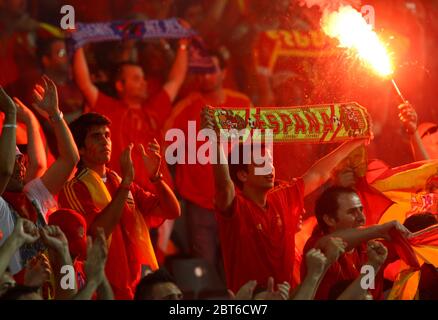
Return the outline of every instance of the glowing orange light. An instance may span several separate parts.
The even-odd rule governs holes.
[[[380,75],[385,77],[393,74],[393,68],[390,56],[385,47],[373,30],[371,25],[369,25],[359,12],[349,6],[344,6],[337,11],[326,14],[323,18],[322,23],[323,31],[330,37],[338,39],[341,47],[355,50],[360,58]]]

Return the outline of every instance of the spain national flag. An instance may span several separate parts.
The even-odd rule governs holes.
[[[398,274],[388,298],[390,300],[413,300],[419,298],[419,287],[422,271],[426,263],[438,269],[438,225],[435,225],[415,233],[408,239],[405,241],[410,244],[410,248],[414,253],[414,257],[410,257],[418,260],[419,266],[415,267],[408,264],[403,260],[401,261]],[[400,243],[396,243],[396,245],[400,245]]]
[[[373,161],[368,165],[367,181],[377,190],[394,202],[382,215],[379,220],[379,225],[395,219],[402,224],[410,215],[427,212],[438,214],[438,160],[417,162],[394,168],[390,168],[380,161]],[[418,289],[421,278],[421,271],[424,264],[429,264],[438,269],[438,224],[413,234],[408,240],[401,237],[393,237],[393,242],[402,260],[391,292],[388,299],[393,300],[407,300],[418,299],[419,295]]]
[[[379,223],[381,224],[393,220],[404,222],[406,218],[413,214],[425,212],[438,213],[438,188],[435,183],[438,178],[438,159],[431,161],[425,161],[417,162],[394,168],[389,168],[382,162],[378,161],[374,161],[370,163],[368,168],[367,179],[371,186],[382,193],[394,202],[383,214],[380,218]]]

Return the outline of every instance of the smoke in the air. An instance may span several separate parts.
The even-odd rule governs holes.
[[[324,14],[334,11],[337,11],[340,7],[344,6],[348,6],[348,5],[354,8],[359,8],[361,4],[361,0],[299,0],[299,4],[302,6],[306,6],[310,8],[317,5]]]

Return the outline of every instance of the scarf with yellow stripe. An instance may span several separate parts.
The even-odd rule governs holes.
[[[125,247],[131,261],[135,261],[135,264],[147,265],[153,270],[158,269],[158,265],[150,238],[148,227],[142,215],[136,207],[131,191],[124,207],[124,211],[119,222],[124,235]],[[83,183],[87,188],[92,198],[93,202],[99,210],[103,210],[112,200],[110,192],[100,176],[94,171],[86,167],[77,175],[75,179]],[[71,189],[66,188],[66,193],[70,203],[72,203],[76,210],[86,214],[77,198],[73,197]],[[121,178],[113,171],[107,170],[107,183],[117,187],[121,182]],[[110,246],[111,244],[111,235],[108,240]]]

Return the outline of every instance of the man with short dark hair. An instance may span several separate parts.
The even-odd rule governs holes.
[[[228,165],[219,140],[211,142],[217,150],[220,160],[218,164],[213,164],[213,169],[215,188],[215,205],[216,209],[228,288],[235,292],[245,283],[250,280],[257,280],[259,284],[265,284],[271,275],[277,284],[286,281],[293,285],[293,269],[295,257],[295,236],[299,219],[304,209],[304,197],[314,191],[329,179],[331,171],[352,151],[364,143],[364,140],[356,140],[345,143],[328,155],[316,162],[302,177],[290,182],[275,186],[275,170],[269,148],[266,149],[264,159],[259,159],[260,153],[249,149],[251,163],[246,165],[232,164]],[[204,108],[201,115],[201,127],[207,129],[216,130],[212,108]],[[255,163],[263,163],[267,169],[267,173],[257,174],[256,169],[261,166]],[[238,184],[242,188],[235,188]],[[238,166],[238,170],[233,169]],[[242,149],[239,154],[243,153]]]
[[[48,38],[50,39],[39,40],[37,53],[42,68],[42,72],[50,77],[56,84],[58,88],[61,111],[64,113],[67,123],[69,123],[81,115],[83,111],[85,102],[84,98],[79,89],[73,80],[71,66],[68,57],[66,45],[64,40],[59,38]]]
[[[95,235],[98,228],[102,228],[110,244],[106,269],[106,273],[115,295],[116,299],[133,299],[134,289],[141,276],[141,266],[144,265],[155,271],[158,266],[149,235],[149,228],[158,226],[166,219],[174,219],[180,216],[180,210],[178,202],[171,189],[162,179],[160,168],[161,158],[157,141],[149,143],[146,152],[142,145],[137,146],[150,182],[155,186],[155,194],[146,191],[133,182],[134,178],[134,166],[131,159],[132,143],[125,149],[120,157],[122,172],[122,178],[107,167],[112,155],[112,143],[109,119],[97,113],[85,113],[71,124],[71,129],[81,157],[76,177],[66,184],[59,197],[59,201],[62,206],[73,209],[82,214],[87,222],[87,234]]]
[[[110,167],[119,173],[120,165],[117,160],[125,146],[131,143],[137,144],[141,143],[145,144],[154,139],[161,140],[161,130],[172,109],[172,103],[175,99],[185,78],[188,67],[188,39],[181,39],[175,59],[166,81],[161,90],[150,97],[148,87],[142,67],[134,62],[126,62],[119,65],[113,85],[117,93],[118,99],[110,97],[101,92],[91,80],[86,59],[82,48],[77,50],[74,57],[73,69],[77,85],[85,97],[88,105],[93,112],[97,112],[106,116],[111,120],[113,130],[113,153],[116,157],[110,161]],[[143,187],[152,187],[148,182],[148,175],[142,164],[142,158],[134,155],[133,161],[137,169],[135,181]],[[166,176],[167,181],[170,182],[170,176]]]
[[[346,187],[330,187],[322,193],[316,202],[315,209],[315,213],[318,223],[311,236],[304,247],[303,254],[313,248],[319,248],[324,249],[328,240],[332,237],[338,237],[344,240],[346,244],[345,253],[329,268],[318,289],[315,299],[328,299],[330,291],[337,282],[347,280],[352,281],[360,275],[360,267],[368,261],[366,244],[370,240],[381,238],[390,240],[389,232],[394,228],[406,235],[411,233],[396,220],[380,225],[376,225],[365,227],[366,218],[363,212],[363,207],[360,198],[354,189]],[[375,299],[381,299],[383,280],[383,271],[376,274],[375,290],[373,290],[373,295]],[[306,274],[306,264],[304,260],[301,266],[301,277],[303,278]],[[384,271],[384,266],[380,270]]]
[[[141,280],[137,286],[135,294],[134,300],[182,300],[183,296],[182,292],[178,287],[173,277],[164,269],[159,269],[154,272],[147,275]]]

